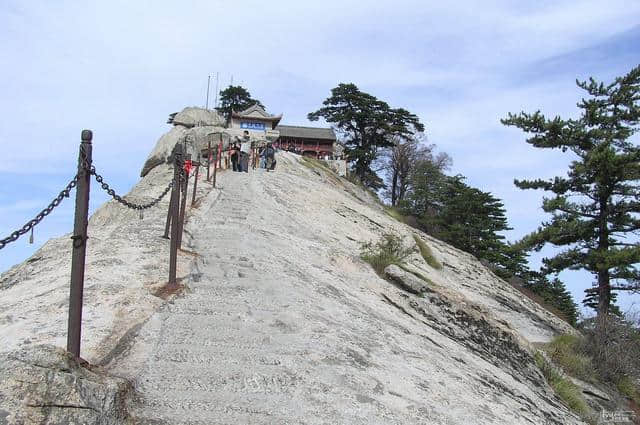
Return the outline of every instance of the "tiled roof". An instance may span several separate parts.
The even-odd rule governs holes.
[[[332,128],[322,128],[298,126],[279,125],[274,129],[280,132],[280,137],[302,138],[327,140],[336,141],[336,136]]]

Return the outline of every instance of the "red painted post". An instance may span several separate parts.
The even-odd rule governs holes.
[[[83,298],[86,250],[90,185],[91,175],[89,171],[92,161],[92,131],[83,129],[81,136],[82,141],[80,147],[77,170],[78,176],[77,180],[74,225],[74,230],[72,238],[72,257],[70,291],[67,342],[67,351],[76,358],[80,357],[81,333]]]

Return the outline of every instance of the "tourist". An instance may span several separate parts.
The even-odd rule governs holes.
[[[239,168],[239,151],[237,147],[236,143],[233,143],[230,148],[229,150],[231,163],[232,163],[232,169],[235,173],[237,171],[241,171]]]
[[[275,151],[271,143],[268,143],[266,148],[264,150],[265,167],[267,172],[271,170],[274,170],[275,166]]]
[[[266,158],[265,153],[267,149],[266,147],[262,146],[261,146],[258,151],[259,157],[260,159],[259,168],[263,169],[266,168]]]
[[[251,145],[250,141],[249,132],[245,129],[243,138],[240,147],[240,170],[238,171],[243,171],[248,173]]]

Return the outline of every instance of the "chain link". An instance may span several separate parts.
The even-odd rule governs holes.
[[[139,210],[144,210],[152,207],[159,203],[166,195],[170,191],[174,184],[173,180],[169,182],[167,186],[164,190],[157,198],[150,202],[145,204],[138,204],[128,201],[121,196],[116,193],[114,189],[111,188],[109,184],[105,182],[103,176],[97,173],[95,167],[92,165],[90,168],[90,174],[94,175],[96,181],[100,184],[102,189],[106,191],[114,200],[121,204],[130,209]]]
[[[29,232],[37,225],[58,206],[60,205],[64,198],[68,198],[71,190],[77,185],[78,179],[78,175],[76,175],[58,195],[57,197],[53,199],[49,205],[39,213],[33,219],[29,221],[19,229],[13,232],[7,237],[0,240],[0,249],[4,248],[9,243],[16,241],[21,236]]]
[[[16,241],[21,236],[29,232],[58,206],[60,205],[64,198],[68,198],[71,190],[77,186],[78,178],[88,171],[108,194],[115,200],[128,208],[141,211],[152,207],[159,203],[173,187],[176,182],[172,179],[162,193],[156,198],[150,202],[145,204],[138,204],[128,201],[116,193],[104,179],[101,175],[97,173],[95,167],[87,159],[87,155],[82,144],[80,152],[82,167],[76,175],[49,205],[19,229],[13,232],[7,237],[0,239],[0,249],[4,248],[7,244]],[[179,175],[180,182],[184,184],[186,172],[181,168]]]

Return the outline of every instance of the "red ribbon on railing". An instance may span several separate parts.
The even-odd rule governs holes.
[[[193,166],[192,165],[192,161],[190,160],[185,160],[184,166],[184,170],[185,170],[187,174],[189,174]]]

